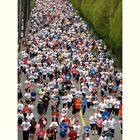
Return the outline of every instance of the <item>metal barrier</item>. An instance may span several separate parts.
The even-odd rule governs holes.
[[[29,20],[31,9],[31,1],[33,0],[18,0],[18,38],[19,50],[21,45],[22,40],[21,42],[22,38],[26,37],[25,36],[25,33],[27,25],[28,20]]]

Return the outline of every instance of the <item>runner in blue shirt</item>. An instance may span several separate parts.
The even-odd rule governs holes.
[[[64,121],[64,119],[60,125],[60,134],[61,140],[65,139],[67,135],[68,127],[68,126]]]
[[[84,126],[84,134],[82,135],[82,139],[84,140],[88,138],[89,138],[89,134],[91,129],[90,126],[91,125],[88,125]]]
[[[103,121],[107,118],[105,117],[110,117],[110,113],[106,110],[108,109],[105,109],[105,112],[102,113],[102,117]]]
[[[87,103],[87,99],[85,98],[85,94],[82,99],[82,115],[84,116],[86,108]]]

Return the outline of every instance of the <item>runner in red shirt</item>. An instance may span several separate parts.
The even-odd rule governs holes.
[[[70,131],[68,137],[69,135],[69,140],[77,140],[77,133],[74,129],[73,131],[73,127],[70,127]]]
[[[38,122],[40,125],[40,126],[45,127],[47,124],[47,118],[45,118],[44,114],[41,114],[41,115]]]
[[[74,114],[79,113],[81,108],[82,103],[81,99],[79,99],[77,98],[74,102],[74,106],[75,110]]]
[[[25,119],[27,115],[27,114],[30,110],[28,107],[28,105],[26,104],[23,109],[23,114]]]
[[[65,118],[64,116],[64,121],[68,126],[69,128],[70,124],[70,119],[66,116]]]
[[[37,131],[36,136],[37,134],[37,140],[44,140],[45,130],[44,131],[43,126],[41,126],[41,128]]]
[[[50,128],[46,130],[46,135],[48,139],[49,140],[56,140],[56,138],[57,130],[55,126],[51,126],[53,127],[48,127]]]

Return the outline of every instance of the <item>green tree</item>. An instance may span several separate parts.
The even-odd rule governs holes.
[[[71,0],[72,3],[74,7],[75,7],[88,23],[89,27],[94,30],[97,35],[102,38],[103,38],[106,43],[107,44],[110,51],[114,57],[117,61],[117,62],[121,67],[122,59],[122,0]]]

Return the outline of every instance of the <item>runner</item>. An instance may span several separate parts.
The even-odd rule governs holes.
[[[82,140],[90,140],[90,136],[89,135],[90,131],[90,127],[91,126],[87,125],[85,126],[84,127],[84,133],[82,137]]]
[[[85,95],[83,95],[82,102],[82,114],[84,118],[85,110],[86,112],[87,99],[86,100]]]
[[[60,125],[59,124],[60,130],[60,136],[61,140],[65,140],[67,137],[68,126],[64,121],[64,119]]]
[[[36,123],[35,118],[32,118],[31,122],[30,133],[30,140],[34,140],[34,138],[36,130]]]
[[[24,119],[26,120],[22,122],[21,127],[23,131],[23,140],[29,140],[29,132],[31,125],[28,119],[26,118]]]
[[[97,133],[96,131],[97,127],[96,123],[97,117],[94,112],[89,118],[91,130],[93,134],[93,135]]]
[[[107,139],[112,140],[113,136],[113,132],[112,134],[110,127],[108,130],[109,131],[105,133],[106,139],[109,140]]]
[[[77,133],[72,126],[71,128],[70,126],[69,139],[70,140],[77,140]]]
[[[111,122],[110,130],[112,133],[112,137],[114,138],[115,129],[116,125],[116,119],[115,121],[114,116],[110,116],[110,124]]]
[[[75,125],[73,125],[73,129],[77,132],[77,138],[79,139],[80,138],[80,134],[81,126],[79,125],[79,121],[77,119]]]
[[[54,123],[50,125],[46,132],[46,136],[48,139],[49,140],[56,140],[56,135],[58,131],[57,130],[58,124],[54,124]]]
[[[36,133],[37,137],[37,140],[43,140],[45,135],[45,129],[44,131],[42,124],[39,129],[39,131],[38,129]]]
[[[75,101],[74,102],[74,114],[75,114],[79,113],[81,108],[82,102],[80,98],[76,97]]]
[[[102,130],[103,123],[102,116],[101,115],[97,116],[100,118],[96,120],[96,122],[98,134],[100,137]]]
[[[104,135],[107,131],[108,133],[108,130],[111,126],[111,121],[110,123],[109,117],[105,117],[107,118],[103,121],[103,129]]]

